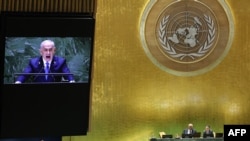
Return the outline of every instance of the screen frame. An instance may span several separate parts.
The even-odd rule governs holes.
[[[1,17],[0,43],[2,47],[0,48],[1,56],[1,64],[0,77],[1,81],[0,100],[1,103],[0,108],[1,113],[0,118],[1,125],[0,132],[0,138],[37,137],[63,136],[86,135],[89,129],[90,104],[91,86],[91,78],[94,44],[95,19],[92,13],[61,13],[17,12],[7,12],[5,11],[0,13]],[[91,49],[89,79],[89,83],[64,83],[42,84],[4,84],[3,80],[4,68],[5,37],[47,37],[92,37],[92,47]]]

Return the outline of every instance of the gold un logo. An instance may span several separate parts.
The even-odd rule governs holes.
[[[144,50],[149,58],[155,65],[169,73],[179,76],[192,76],[202,74],[212,69],[219,64],[226,55],[231,46],[234,31],[233,18],[225,0],[150,0],[150,1],[145,8],[141,19],[140,32],[141,39]]]

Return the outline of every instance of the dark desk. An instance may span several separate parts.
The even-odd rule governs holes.
[[[180,139],[170,138],[163,138],[165,139],[157,138],[151,138],[150,141],[224,141],[224,138],[184,138]]]

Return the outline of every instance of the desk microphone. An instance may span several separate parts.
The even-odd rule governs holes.
[[[44,67],[42,66],[38,73],[42,73],[42,70],[44,70]],[[32,79],[35,81],[39,75],[37,75]]]
[[[54,75],[48,75],[51,76],[53,78],[53,82],[55,82],[55,78]],[[50,67],[49,69],[49,73],[52,73],[54,72],[51,72]]]

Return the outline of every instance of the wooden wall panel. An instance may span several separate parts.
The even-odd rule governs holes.
[[[96,0],[0,0],[0,11],[9,11],[20,12],[18,11],[27,12],[63,12],[82,13],[95,13],[95,6]]]

